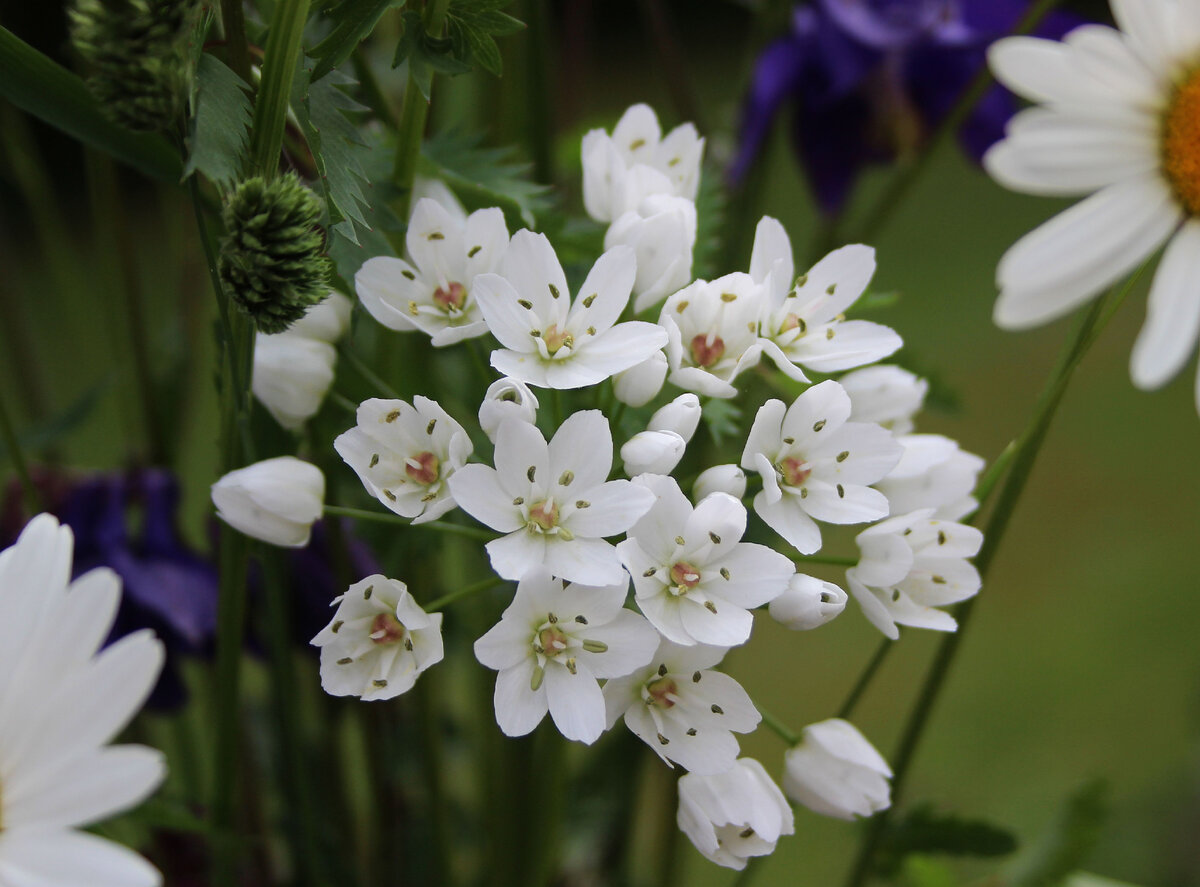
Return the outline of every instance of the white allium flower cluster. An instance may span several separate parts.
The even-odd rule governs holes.
[[[787,798],[830,816],[868,815],[888,806],[887,764],[853,726],[839,719],[812,724],[788,755],[782,793],[759,762],[741,757],[738,739],[765,719],[738,681],[718,669],[729,650],[751,639],[757,610],[796,630],[813,630],[840,614],[849,596],[836,583],[805,572],[822,563],[827,525],[864,525],[846,582],[869,620],[892,639],[898,624],[953,631],[954,618],[940,608],[976,594],[980,578],[967,559],[979,551],[980,532],[959,522],[978,507],[972,493],[983,462],[946,437],[913,431],[929,385],[901,367],[875,365],[901,348],[900,336],[882,324],[847,317],[876,272],[873,249],[845,245],[797,277],[787,231],[771,217],[759,222],[749,268],[707,280],[691,278],[703,141],[689,124],[663,135],[653,111],[641,104],[628,110],[612,133],[590,131],[583,143],[584,202],[591,217],[609,224],[602,253],[590,268],[564,268],[547,236],[521,229],[510,238],[499,208],[472,213],[426,198],[415,203],[407,234],[408,258],[371,258],[356,275],[357,294],[370,315],[391,329],[423,332],[438,348],[489,335],[496,343],[477,423],[463,423],[430,397],[365,401],[334,447],[380,505],[415,524],[454,518],[455,508],[496,534],[481,549],[500,583],[516,582],[515,594],[495,625],[473,643],[477,661],[496,672],[494,716],[506,735],[527,735],[548,715],[565,738],[591,744],[620,719],[667,764],[681,766],[679,824],[703,855],[737,869],[794,829]],[[442,613],[428,613],[416,602],[433,596],[377,574],[354,584],[338,601],[332,622],[318,636],[323,684],[330,693],[382,700],[407,691],[423,670],[443,659]],[[290,490],[231,483],[227,477],[213,492],[247,532],[286,545],[276,504],[289,501]],[[736,450],[704,464],[711,447],[694,443],[701,425],[744,415]],[[786,399],[760,396],[764,375]],[[628,479],[610,478],[617,452]],[[633,319],[661,304],[656,323]],[[461,391],[446,392],[446,403],[462,404]]]

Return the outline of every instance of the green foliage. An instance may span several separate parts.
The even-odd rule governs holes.
[[[242,182],[228,198],[222,213],[227,235],[222,244],[219,263],[220,274],[232,297],[245,312],[251,316],[260,332],[277,333],[285,330],[328,293],[329,260],[324,257],[324,236],[317,224],[321,211],[320,201],[292,173],[267,181],[257,177]]]
[[[965,819],[952,814],[939,813],[930,805],[924,804],[914,808],[904,817],[890,822],[879,849],[877,867],[882,874],[893,875],[899,871],[906,859],[913,854],[939,854],[955,856],[992,857],[1007,855],[1016,849],[1017,842],[1011,833],[983,821]]]
[[[1108,785],[1103,779],[1095,779],[1087,783],[1067,798],[1060,810],[1056,821],[1043,836],[1031,854],[1020,862],[1008,880],[1009,887],[1056,887],[1063,884],[1070,875],[1080,867],[1097,842],[1108,815]]]
[[[328,13],[334,27],[326,38],[312,48],[311,55],[317,62],[311,74],[312,81],[318,81],[340,64],[352,53],[359,43],[369,35],[384,12],[391,7],[403,7],[405,0],[343,0]]]
[[[726,438],[739,438],[742,434],[741,426],[742,410],[731,400],[712,398],[703,403],[702,418],[715,444],[719,446]]]
[[[115,385],[116,377],[110,372],[84,391],[64,409],[21,435],[18,442],[23,451],[36,452],[55,446],[66,440],[90,418],[109,390]],[[0,463],[11,458],[6,449],[0,447]]]
[[[321,178],[321,184],[329,209],[329,227],[355,244],[359,242],[355,225],[370,229],[363,210],[369,205],[361,186],[368,179],[363,165],[369,146],[357,128],[346,115],[367,110],[347,94],[341,87],[357,85],[353,79],[333,70],[319,81],[311,82],[302,71],[294,83],[292,106],[296,112]]]
[[[900,872],[898,882],[903,887],[958,887],[958,882],[952,870],[944,862],[917,854],[905,857]]]
[[[229,187],[240,177],[247,152],[252,111],[248,85],[235,73],[212,55],[203,54],[197,72],[197,84],[189,143],[189,156],[184,171],[184,178],[198,171],[220,186]]]
[[[451,75],[468,72],[471,68],[469,64],[455,57],[453,43],[449,38],[434,37],[427,32],[423,18],[418,12],[407,10],[402,13],[403,35],[394,55],[392,66],[397,67],[403,63],[407,63],[410,78],[418,87],[425,101],[430,101],[432,79],[435,72]]]
[[[178,119],[186,94],[190,73],[187,39],[198,9],[196,0],[77,0],[69,10],[72,43],[91,71],[87,84],[103,110],[114,121],[134,131],[161,132],[169,130]]]
[[[81,79],[22,41],[0,26],[0,95],[24,111],[72,137],[129,165],[148,176],[168,182],[178,182],[181,167],[180,160],[168,142],[160,136],[132,132],[108,119]]]
[[[513,160],[514,148],[485,148],[480,146],[480,137],[456,131],[446,131],[430,137],[423,145],[419,172],[429,177],[442,179],[464,200],[474,205],[501,207],[512,228],[524,226],[532,228],[536,226],[536,214],[549,206],[549,187],[532,181],[529,175],[530,165]]]
[[[722,254],[721,234],[725,224],[728,195],[721,182],[721,174],[711,169],[702,175],[696,201],[697,221],[697,236],[693,254],[693,278],[710,279],[738,270],[745,270],[749,267],[739,269],[717,267]]]
[[[390,180],[392,170],[391,161],[394,154],[394,145],[385,139],[384,133],[378,130],[369,130],[364,133],[366,144],[362,151],[362,166],[367,182],[367,192],[373,200],[363,211],[367,225],[352,238],[343,233],[348,224],[332,229],[328,252],[335,265],[335,273],[350,287],[354,275],[364,262],[375,256],[396,254],[385,232],[402,230],[403,225],[388,205],[399,196],[399,190]]]
[[[447,29],[455,58],[466,63],[474,62],[490,73],[498,77],[502,75],[502,59],[494,37],[513,33],[525,27],[524,23],[501,11],[512,0],[455,0],[450,4],[447,14]]]

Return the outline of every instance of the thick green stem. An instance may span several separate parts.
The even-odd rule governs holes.
[[[411,194],[429,110],[429,104],[421,92],[414,77],[410,74],[404,94],[393,174],[393,180],[401,193],[397,203],[396,210],[401,219],[407,220],[411,204]],[[445,22],[448,0],[431,0],[426,7],[425,19],[427,32],[439,37]]]
[[[221,0],[222,21],[229,67],[246,83],[252,83],[250,58],[248,50],[242,6],[243,0]]]
[[[277,172],[291,89],[301,51],[303,32],[309,9],[309,0],[279,0],[275,8],[264,56],[261,84],[256,98],[251,139],[251,156],[255,172],[268,180]]]
[[[815,554],[817,555],[800,555],[794,558],[795,563],[800,566],[809,565],[821,565],[845,567],[855,567],[858,563],[858,559],[853,557]]]
[[[1001,543],[1073,373],[1098,332],[1104,311],[1106,299],[1100,298],[1089,308],[1071,336],[1056,368],[1036,405],[1033,417],[1018,442],[1011,469],[1004,482],[984,533],[984,542],[974,562],[981,577],[985,577]],[[885,832],[891,813],[899,804],[913,757],[967,630],[977,599],[971,598],[961,604],[956,613],[958,629],[943,638],[923,684],[914,708],[905,726],[898,750],[893,760],[892,806],[871,821],[858,857],[847,881],[847,887],[861,887],[869,878],[877,848]],[[1125,286],[1117,298],[1123,298],[1136,279],[1136,274]]]

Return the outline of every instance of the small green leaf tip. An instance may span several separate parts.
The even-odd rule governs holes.
[[[159,132],[169,130],[179,119],[191,77],[188,43],[200,4],[197,0],[75,0],[69,12],[73,45],[91,72],[86,83],[101,106],[114,121],[135,132]]]
[[[280,333],[303,316],[309,307],[323,300],[329,292],[330,262],[324,254],[324,233],[317,223],[322,209],[319,199],[292,173],[267,182],[257,177],[241,182],[229,196],[223,210],[223,219],[227,234],[222,244],[219,265],[220,276],[238,305],[253,318],[258,330],[264,333]]]

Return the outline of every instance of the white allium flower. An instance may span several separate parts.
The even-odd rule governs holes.
[[[411,689],[420,673],[443,659],[442,613],[427,614],[413,599],[404,583],[376,573],[356,583],[332,602],[338,606],[331,623],[314,637],[310,643],[321,648],[320,674],[323,690],[334,696],[359,696],[365,701],[390,699]]]
[[[602,587],[568,584],[537,568],[520,580],[513,602],[504,612],[500,621],[474,643],[475,655],[484,666],[498,671],[494,701],[497,721],[505,735],[518,736],[531,732],[549,712],[557,728],[566,738],[592,744],[606,728],[605,702],[598,680],[622,677],[644,666],[654,654],[660,638],[640,615],[623,608],[629,581]]]
[[[667,357],[661,349],[653,353],[645,360],[629,369],[617,374],[613,378],[613,392],[618,401],[632,407],[643,406],[655,397],[663,387],[669,368]]]
[[[712,669],[725,656],[726,648],[701,645],[682,647],[663,640],[647,667],[629,675],[608,681],[603,690],[609,729],[623,716],[627,727],[669,764],[673,762],[694,773],[713,774],[729,770],[737,759],[739,745],[733,733],[750,733],[756,728],[761,718],[745,690],[732,677]]]
[[[877,423],[899,436],[913,431],[913,418],[922,408],[929,386],[927,381],[898,366],[882,365],[862,368],[842,376],[839,381],[851,399],[851,420]]]
[[[687,443],[677,432],[647,430],[634,435],[621,447],[620,453],[626,474],[632,477],[646,473],[660,475],[669,474],[683,457]]]
[[[707,776],[691,773],[680,778],[677,823],[700,853],[712,862],[738,871],[745,868],[748,858],[772,853],[780,836],[794,834],[793,813],[783,794],[758,761],[743,757],[727,772]]]
[[[235,529],[248,536],[280,547],[303,547],[308,544],[312,525],[322,514],[325,482],[323,474],[316,466],[291,456],[284,456],[264,460],[226,474],[211,486],[211,496],[219,517]]]
[[[761,474],[764,488],[755,497],[754,508],[762,519],[804,555],[819,550],[822,540],[816,520],[839,525],[874,521],[889,514],[885,495],[867,486],[880,480],[898,463],[903,449],[885,429],[871,423],[848,422],[851,401],[839,384],[829,379],[807,390],[787,408],[780,400],[769,400],[758,411],[742,456],[741,467]]]
[[[995,321],[1004,328],[1030,328],[1064,315],[1120,279],[1168,243],[1151,287],[1147,320],[1134,347],[1131,368],[1135,385],[1156,389],[1174,376],[1194,352],[1200,331],[1200,301],[1195,286],[1200,274],[1200,35],[1200,10],[1194,0],[1112,0],[1111,7],[1120,30],[1089,24],[1073,30],[1061,43],[1022,36],[999,41],[991,47],[988,61],[1000,82],[1039,105],[1020,112],[1008,123],[1007,136],[985,154],[984,165],[1001,184],[1018,191],[1049,196],[1092,195],[1020,239],[1002,258],[996,272],[1000,295],[995,307]],[[1196,406],[1200,410],[1200,378]]]
[[[888,781],[893,775],[885,760],[854,726],[845,720],[833,718],[804,727],[802,742],[785,753],[785,769],[783,787],[787,797],[822,815],[849,820],[859,817],[868,817],[890,806],[890,787]]]
[[[860,562],[846,573],[850,590],[863,609],[864,615],[886,636],[894,640],[899,637],[898,624],[944,631],[955,631],[958,625],[952,616],[937,608],[965,600],[978,592],[981,582],[978,572],[966,559],[978,553],[984,536],[978,529],[954,522],[935,519],[932,508],[888,519],[865,530],[855,538],[861,553]]]
[[[971,494],[975,488],[978,475],[986,465],[979,456],[961,450],[957,442],[944,436],[931,434],[907,434],[897,438],[904,448],[904,454],[888,476],[876,484],[876,488],[887,496],[892,514],[902,514],[925,508],[933,508],[935,517],[947,520],[959,520],[975,510],[978,504]]]
[[[589,131],[582,140],[583,192],[586,211],[596,221],[613,222],[624,213],[635,209],[647,197],[654,194],[674,195],[694,202],[698,190],[704,142],[690,122],[677,126],[663,139],[656,113],[646,104],[637,104],[626,110],[611,135],[599,129]]]
[[[671,372],[667,380],[678,387],[712,397],[729,398],[736,394],[733,382],[737,375],[758,363],[764,347],[758,335],[758,320],[765,298],[765,289],[747,274],[733,273],[712,281],[698,280],[672,295],[663,306],[659,322],[668,332],[667,356]]]
[[[836,585],[805,574],[796,573],[790,581],[786,591],[770,602],[769,613],[772,618],[792,630],[811,630],[829,622],[843,611],[848,599],[846,592]]]
[[[282,426],[291,430],[298,429],[317,412],[333,380],[337,354],[333,344],[345,333],[353,305],[346,296],[332,291],[323,301],[309,308],[305,315],[284,332],[276,334],[256,333],[252,371],[252,392]]]
[[[693,499],[699,501],[716,492],[724,492],[736,499],[741,499],[745,494],[747,486],[747,479],[743,470],[735,464],[724,464],[711,467],[703,471],[697,478],[693,487]]]
[[[356,291],[365,308],[380,323],[393,330],[419,330],[430,336],[433,345],[441,348],[488,332],[475,293],[476,275],[497,270],[510,242],[502,211],[497,208],[480,209],[461,221],[433,199],[417,200],[406,235],[407,251],[411,261],[384,256],[369,259],[355,275]]]
[[[644,361],[666,344],[666,334],[656,325],[639,321],[616,323],[628,301],[637,268],[633,251],[623,245],[607,251],[598,259],[585,280],[576,299],[571,298],[564,272],[547,237],[523,230],[514,235],[497,274],[482,275],[475,280],[476,297],[489,329],[505,348],[491,352],[491,365],[504,374],[539,387],[566,389],[590,386]]]
[[[648,511],[655,499],[652,492],[629,481],[606,481],[612,464],[613,446],[608,422],[598,410],[576,412],[563,423],[548,444],[536,426],[519,420],[503,421],[496,435],[495,468],[473,463],[460,469],[449,479],[452,495],[464,511],[506,536],[486,544],[494,571],[506,579],[519,579],[540,565],[562,579],[598,586],[620,582],[624,574],[614,546],[602,538],[623,533]]]
[[[684,393],[659,409],[652,415],[647,425],[648,429],[654,431],[670,431],[679,435],[685,442],[689,442],[697,429],[702,415],[702,411],[699,399],[694,393]]]
[[[162,875],[132,850],[80,830],[138,805],[158,787],[166,774],[163,754],[141,745],[109,745],[135,715],[153,687],[163,664],[163,647],[149,630],[134,632],[99,652],[112,626],[121,599],[120,579],[109,568],[94,569],[71,582],[73,534],[47,514],[32,519],[13,546],[0,553],[0,884],[36,887],[101,884],[113,887],[159,887]]]
[[[539,403],[538,399],[524,382],[517,379],[505,377],[494,382],[488,387],[478,413],[479,423],[488,438],[494,443],[497,430],[503,421],[510,418],[531,423],[535,422]]]
[[[369,399],[360,404],[357,411],[357,424],[334,440],[334,449],[356,473],[369,493],[390,510],[417,523],[434,520],[456,506],[447,480],[466,463],[473,449],[466,431],[433,400],[417,395],[411,405],[403,400]]]
[[[635,313],[641,313],[690,282],[697,229],[696,207],[690,199],[655,193],[642,201],[635,210],[623,213],[607,230],[604,241],[605,250],[623,244],[635,250],[637,262],[637,275],[633,287]]]
[[[862,245],[848,245],[826,255],[792,285],[793,267],[790,240],[779,221],[765,216],[759,221],[751,261],[750,276],[769,290],[762,320],[763,351],[786,374],[799,381],[808,381],[800,366],[822,373],[836,372],[873,363],[895,352],[903,344],[899,336],[887,326],[860,320],[846,320],[844,314],[863,293],[875,270],[874,248]]]
[[[763,605],[784,592],[795,567],[789,558],[760,544],[740,542],[746,526],[747,513],[741,502],[724,493],[713,493],[693,508],[673,478],[645,474],[635,482],[655,495],[654,505],[628,532],[628,538],[617,546],[618,554],[633,578],[638,606],[656,628],[669,640],[684,645],[699,643],[730,647],[744,643],[750,636],[753,620],[751,609]]]

